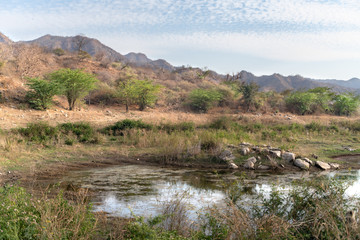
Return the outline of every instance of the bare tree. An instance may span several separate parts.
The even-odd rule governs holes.
[[[88,43],[88,38],[86,36],[80,35],[78,35],[74,37],[73,42],[74,42],[76,51],[81,52],[79,51],[83,51],[83,47]]]

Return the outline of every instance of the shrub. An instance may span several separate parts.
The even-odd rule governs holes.
[[[220,101],[222,96],[221,95],[218,91],[214,90],[200,89],[196,89],[192,91],[191,91],[188,98],[189,105],[192,110],[196,112],[206,112],[212,107],[216,105]]]
[[[123,134],[122,131],[128,129],[144,129],[149,130],[153,128],[153,126],[145,123],[140,120],[136,120],[127,119],[120,121],[111,126],[109,126],[103,129],[103,132],[107,134],[117,136],[117,135],[121,135]]]
[[[360,100],[358,96],[353,96],[355,95],[349,93],[347,94],[340,94],[334,97],[333,110],[335,115],[339,115],[339,116],[343,115],[348,116],[356,112],[358,109],[360,102]]]
[[[70,133],[73,133],[77,138],[79,142],[96,143],[98,141],[95,136],[95,130],[87,123],[64,123],[59,126],[63,133],[67,135]]]
[[[30,90],[27,92],[26,97],[27,100],[34,109],[43,110],[47,109],[52,103],[52,99],[54,95],[58,94],[60,91],[60,87],[57,83],[45,80],[44,79],[32,78],[33,79],[28,79],[28,81],[27,85],[29,86]]]
[[[41,143],[44,143],[54,138],[57,138],[59,132],[57,127],[53,127],[49,125],[46,123],[41,122],[39,123],[32,123],[28,124],[26,128],[19,128],[18,130],[19,134],[26,138],[29,142],[30,141]]]
[[[65,55],[65,51],[61,48],[57,48],[53,50],[53,53],[58,56],[62,56]]]

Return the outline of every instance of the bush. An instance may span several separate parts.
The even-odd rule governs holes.
[[[95,135],[95,130],[87,123],[64,123],[59,126],[63,133],[67,135],[72,132],[77,138],[79,142],[88,143],[95,143],[99,142]]]
[[[18,129],[18,133],[24,137],[29,141],[37,142],[40,143],[44,143],[54,138],[56,139],[59,133],[58,129],[57,127],[53,127],[49,125],[46,123],[41,122],[39,123],[32,123],[28,124],[26,128],[20,128]]]
[[[65,55],[65,51],[61,48],[57,48],[53,50],[53,53],[58,56],[62,56]]]
[[[52,99],[54,95],[58,94],[60,91],[60,86],[54,82],[36,78],[32,78],[34,79],[28,79],[28,81],[27,85],[29,86],[30,90],[27,92],[26,97],[27,100],[34,109],[43,110],[47,109],[52,103]]]
[[[191,91],[188,98],[189,105],[192,110],[196,112],[206,112],[212,107],[218,104],[222,97],[220,93],[219,92],[215,90],[200,89],[196,89],[192,91]]]
[[[358,109],[360,102],[360,100],[358,96],[353,96],[355,95],[349,93],[347,94],[340,94],[334,97],[333,110],[334,114],[337,115],[341,116],[342,115],[349,116],[356,112]]]
[[[103,132],[107,134],[116,136],[124,134],[122,132],[122,131],[128,129],[144,129],[149,130],[153,128],[154,127],[150,124],[147,124],[141,121],[142,120],[136,120],[126,119],[121,121],[120,121],[111,126],[109,126],[103,129]]]

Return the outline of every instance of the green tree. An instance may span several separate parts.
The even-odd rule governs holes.
[[[314,112],[314,108],[316,107],[316,100],[317,98],[315,93],[307,92],[298,91],[291,93],[285,100],[286,106],[289,111],[294,112],[301,115],[310,114]]]
[[[152,106],[156,101],[157,99],[157,95],[159,92],[162,86],[154,84],[151,80],[146,79],[144,80],[139,80],[135,81],[135,85],[134,85],[136,96],[135,101],[139,106],[139,110],[142,111],[148,106]]]
[[[143,111],[146,107],[154,104],[157,99],[157,95],[162,86],[154,84],[151,80],[145,79],[147,80],[139,80],[129,75],[129,77],[125,79],[119,80],[118,85],[117,92],[117,96],[122,100],[126,107],[126,111],[128,112],[130,104],[134,103],[138,105],[140,111]]]
[[[256,98],[259,88],[259,87],[256,83],[252,82],[248,83],[242,82],[240,82],[238,87],[238,91],[244,96],[242,96],[243,102],[245,107],[247,107],[247,111],[251,110],[249,109],[256,106]]]
[[[76,102],[80,99],[88,94],[92,90],[96,88],[96,84],[99,80],[93,74],[87,73],[81,70],[77,69],[74,70],[70,69],[61,69],[50,74],[50,79],[60,86],[62,86],[62,94],[66,96],[69,106],[69,110],[73,110]]]
[[[125,105],[126,107],[126,112],[130,111],[129,110],[129,105],[130,105],[134,102],[136,98],[135,85],[135,79],[131,77],[130,77],[126,79],[122,79],[118,81],[117,91],[116,94]]]
[[[221,93],[215,90],[203,89],[194,89],[194,90],[190,92],[188,99],[189,103],[188,103],[191,109],[197,112],[206,112],[212,107],[218,103],[222,98]]]
[[[349,93],[345,93],[347,94],[341,94],[337,95],[334,97],[333,110],[334,114],[339,116],[344,115],[348,116],[354,113],[359,107],[360,101],[359,96],[354,96],[356,95]]]
[[[27,101],[31,104],[33,108],[40,110],[44,110],[48,108],[52,103],[52,100],[53,96],[59,93],[61,88],[60,87],[57,83],[50,81],[42,79],[36,78],[29,78],[28,81],[27,86],[31,89],[27,92],[26,97]]]

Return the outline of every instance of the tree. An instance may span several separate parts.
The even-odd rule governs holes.
[[[139,110],[142,111],[148,106],[151,106],[156,102],[157,98],[157,94],[160,90],[162,86],[154,84],[151,80],[145,79],[146,80],[141,80],[135,81],[135,87],[134,85],[136,96],[137,94],[136,101],[136,102],[139,106]]]
[[[135,79],[130,77],[131,78],[123,79],[118,81],[117,93],[116,94],[125,105],[126,107],[126,112],[130,111],[129,110],[129,105],[130,105],[134,102],[136,98],[135,87]]]
[[[50,79],[60,86],[62,86],[62,94],[66,96],[69,106],[69,110],[73,110],[76,102],[81,98],[88,94],[92,90],[96,88],[96,84],[99,80],[92,74],[84,72],[78,69],[73,70],[71,69],[61,69],[50,74]]]
[[[188,99],[190,108],[195,111],[198,112],[206,112],[212,107],[218,103],[222,98],[221,93],[215,90],[202,89],[198,88],[200,89],[194,89],[194,90],[190,92]]]
[[[256,103],[256,96],[258,92],[259,88],[259,87],[256,83],[252,82],[250,83],[240,82],[238,87],[238,91],[243,94],[243,96],[242,98],[244,102],[244,106],[248,107],[247,108],[247,111],[249,111],[251,107],[254,107]]]
[[[154,84],[151,80],[145,79],[147,80],[139,80],[131,76],[127,76],[129,77],[125,79],[119,80],[118,84],[117,95],[124,103],[126,106],[126,112],[130,111],[129,110],[129,105],[133,103],[138,104],[140,112],[142,111],[148,106],[154,104],[157,98],[157,94],[162,86]]]
[[[335,96],[334,99],[333,108],[334,114],[339,115],[339,116],[344,115],[348,116],[354,113],[358,108],[360,104],[360,101],[359,96],[354,96],[353,94],[349,93],[345,94],[340,94]]]
[[[26,98],[33,108],[40,110],[44,110],[48,108],[52,103],[52,99],[54,95],[58,94],[60,91],[60,87],[57,83],[50,81],[42,79],[36,78],[29,78],[28,81],[27,85],[29,86],[30,90],[26,93]]]

